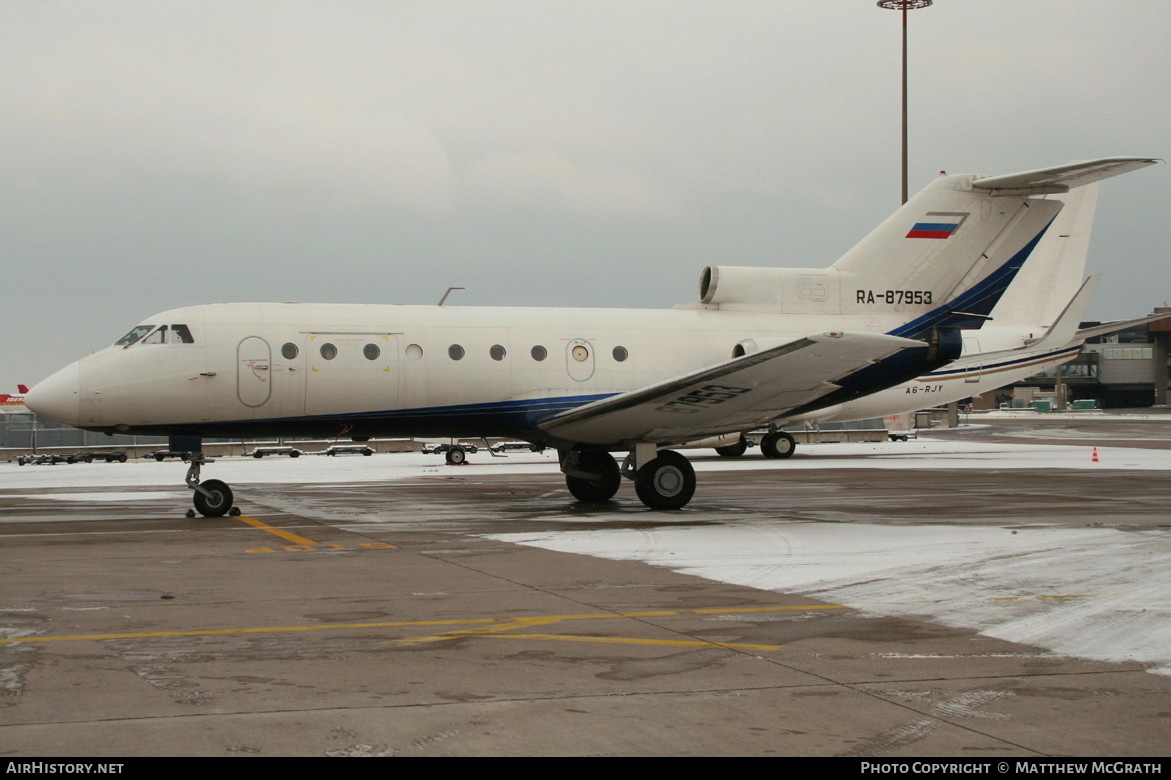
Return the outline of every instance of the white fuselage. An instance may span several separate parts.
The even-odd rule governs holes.
[[[198,306],[165,311],[145,321],[144,332],[166,324],[170,329],[125,346],[111,346],[64,369],[37,388],[41,398],[53,397],[51,416],[80,427],[108,431],[197,435],[504,436],[539,439],[538,422],[560,412],[661,381],[831,327],[876,330],[877,318],[787,315],[692,306],[665,310],[501,308],[260,303]],[[833,420],[882,416],[955,400],[1034,372],[1055,355],[1017,357],[1010,368],[984,369],[975,357],[872,395],[791,418]],[[1010,348],[1021,345],[1026,334],[1006,328],[967,337],[969,350]],[[183,325],[189,337],[177,338],[175,325]]]
[[[543,416],[727,360],[740,343],[749,351],[843,324],[843,318],[722,311],[700,307],[663,310],[501,308],[320,304],[220,304],[176,309],[153,316],[147,326],[184,324],[193,336],[189,344],[175,338],[146,338],[127,346],[112,346],[81,360],[40,384],[39,397],[53,396],[53,417],[82,427],[102,430],[171,432],[184,427],[216,434],[314,431],[332,434],[349,425],[351,435],[520,435]]]

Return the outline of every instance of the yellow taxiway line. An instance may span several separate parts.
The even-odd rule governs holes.
[[[367,630],[375,628],[428,628],[465,626],[459,629],[388,641],[389,645],[412,645],[468,637],[512,638],[521,639],[671,646],[722,647],[737,649],[770,650],[780,649],[781,645],[742,644],[697,640],[654,639],[553,634],[502,634],[515,629],[554,624],[568,621],[603,620],[693,615],[720,615],[753,614],[783,611],[815,611],[845,609],[843,605],[806,605],[645,611],[618,613],[599,613],[541,616],[526,618],[473,618],[438,620],[327,624],[321,625],[233,628],[24,637],[0,639],[0,645],[118,639],[140,639],[191,636],[221,636],[339,630]]]
[[[275,527],[251,517],[239,515],[235,518],[254,527],[275,535],[293,544],[314,546],[319,543],[290,532]]]

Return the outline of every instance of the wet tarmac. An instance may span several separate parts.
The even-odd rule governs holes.
[[[0,482],[0,637],[0,743],[8,756],[278,755],[347,756],[523,755],[794,755],[821,756],[1161,756],[1171,750],[1171,678],[1142,662],[1092,660],[946,625],[689,575],[663,567],[509,543],[500,534],[633,529],[653,542],[659,530],[772,523],[831,524],[848,536],[852,525],[1106,528],[1171,535],[1171,485],[1164,470],[1005,469],[979,462],[961,472],[931,468],[929,462],[901,468],[837,468],[831,456],[815,468],[702,470],[711,455],[698,455],[701,488],[684,512],[656,514],[638,505],[628,485],[611,504],[589,508],[573,502],[557,473],[478,473],[440,466],[389,482],[236,484],[241,517],[188,520],[180,465],[173,486],[10,488]],[[1164,448],[1171,426],[1127,423],[1090,429],[1094,442]],[[1012,422],[942,435],[993,441],[1035,441],[1035,435]],[[1011,597],[1053,597],[1039,571],[1034,592]],[[75,469],[129,468],[120,464],[78,464]]]

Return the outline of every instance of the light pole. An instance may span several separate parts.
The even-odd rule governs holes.
[[[928,7],[933,4],[933,0],[878,0],[877,5],[882,8],[893,10],[901,10],[902,14],[902,170],[901,203],[906,203],[908,199],[908,149],[907,114],[907,11]]]

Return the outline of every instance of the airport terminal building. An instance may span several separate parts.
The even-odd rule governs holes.
[[[1099,409],[1141,408],[1168,405],[1169,347],[1171,343],[1171,317],[1107,336],[1090,338],[1074,360],[1016,383],[1015,387],[1034,387],[1055,395],[1062,385],[1066,402],[1094,401]],[[996,399],[983,399],[981,406],[991,409],[990,402],[998,405],[1012,399],[1014,387],[1007,387],[995,392]],[[1100,323],[1083,323],[1084,327]]]

